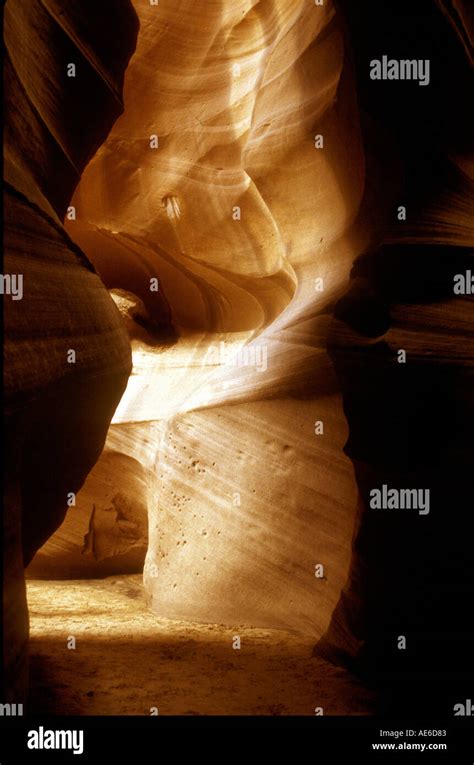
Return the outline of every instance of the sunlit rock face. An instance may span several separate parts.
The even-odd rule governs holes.
[[[125,111],[86,170],[73,199],[77,217],[67,224],[68,232],[86,251],[109,289],[134,293],[154,325],[133,335],[134,371],[109,433],[107,447],[140,462],[150,479],[141,496],[149,511],[149,546],[143,577],[151,606],[164,616],[205,621],[295,628],[317,636],[325,629],[347,574],[356,495],[352,466],[342,452],[347,432],[334,374],[325,349],[331,307],[344,290],[355,253],[368,236],[353,228],[363,193],[364,168],[353,85],[340,20],[332,5],[294,2],[165,2],[156,7],[142,1],[134,4],[141,24],[137,47],[125,77]],[[175,343],[163,338],[166,325],[180,336]]]
[[[281,315],[305,280],[328,274],[333,241],[345,233],[357,210],[362,190],[362,158],[351,89],[344,71],[344,43],[332,3],[321,6],[293,1],[261,2],[176,2],[165,0],[155,7],[144,1],[134,3],[141,24],[137,50],[127,71],[124,97],[126,109],[86,171],[74,197],[78,219],[68,227],[73,238],[83,245],[107,285],[136,292],[156,314],[163,310],[160,294],[168,298],[176,325],[195,329],[229,331],[259,330]],[[151,277],[159,277],[160,293],[149,291]],[[324,135],[324,150],[315,148],[315,135]],[[314,293],[298,304],[316,302]],[[327,287],[339,285],[337,274]]]
[[[68,497],[77,493],[101,452],[111,417],[125,387],[130,369],[130,347],[119,313],[90,262],[66,234],[60,220],[67,207],[72,192],[88,159],[105,137],[114,118],[120,113],[123,73],[135,41],[137,26],[132,8],[126,1],[114,5],[121,42],[116,49],[101,50],[96,37],[101,31],[91,3],[69,3],[66,8],[52,0],[43,3],[7,2],[5,9],[5,76],[6,110],[5,143],[5,274],[21,277],[21,292],[5,295],[5,397],[8,464],[6,469],[4,615],[4,696],[8,702],[23,702],[26,687],[28,619],[25,597],[23,567],[61,523],[66,511]],[[83,77],[67,80],[67,66],[74,60]],[[79,103],[87,95],[90,108],[86,114]]]

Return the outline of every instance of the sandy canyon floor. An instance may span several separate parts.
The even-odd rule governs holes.
[[[66,715],[149,715],[154,706],[160,715],[314,715],[316,707],[322,707],[325,715],[373,714],[373,696],[345,671],[310,655],[314,641],[309,637],[279,630],[263,630],[240,625],[230,628],[217,624],[205,625],[161,618],[149,610],[145,602],[141,574],[94,580],[55,581],[29,580],[27,584],[30,619],[31,713]],[[232,647],[237,634],[241,640],[241,650]]]

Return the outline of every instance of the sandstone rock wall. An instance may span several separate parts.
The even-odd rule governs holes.
[[[149,543],[144,580],[150,603],[159,614],[175,618],[298,629],[318,637],[326,627],[347,573],[356,496],[351,464],[341,453],[346,435],[344,417],[332,367],[325,351],[331,308],[344,291],[352,261],[368,233],[354,226],[364,188],[364,164],[353,80],[342,27],[333,5],[293,2],[179,3],[163,0],[158,6],[135,3],[141,26],[136,51],[125,76],[125,111],[85,171],[74,197],[78,219],[68,222],[68,232],[86,251],[108,287],[134,292],[159,326],[170,316],[178,337],[168,346],[151,336],[133,337],[134,371],[109,433],[107,445],[142,463],[149,480],[142,496],[149,512]],[[149,288],[153,279],[159,279],[158,293]],[[324,566],[320,579],[314,575],[317,565]]]
[[[23,701],[26,688],[28,623],[23,568],[63,520],[69,493],[77,493],[102,449],[110,420],[126,384],[130,369],[130,347],[120,316],[92,265],[65,232],[61,222],[80,174],[122,108],[120,94],[123,72],[133,48],[137,25],[131,6],[125,2],[112,5],[122,37],[117,49],[101,50],[93,4],[69,3],[67,9],[57,2],[10,2],[5,5],[5,89],[6,97],[5,156],[5,274],[15,277],[22,290],[4,296],[6,443],[9,459],[6,472],[4,599],[4,699],[15,704]],[[67,78],[68,64],[76,63],[76,78]],[[90,109],[84,110],[82,102],[86,95]]]

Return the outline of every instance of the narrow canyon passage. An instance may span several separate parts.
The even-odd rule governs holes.
[[[38,552],[27,570],[32,652],[48,623],[54,657],[47,665],[51,678],[71,667],[55,637],[63,626],[61,610],[35,627],[38,599],[48,602],[48,587],[61,604],[76,593],[80,601],[88,600],[85,635],[97,660],[105,645],[99,638],[111,614],[99,621],[91,616],[103,597],[99,576],[144,570],[141,599],[130,602],[118,647],[105,662],[114,677],[125,660],[142,673],[132,685],[141,690],[151,658],[147,650],[131,655],[126,640],[151,646],[159,619],[175,620],[166,640],[182,642],[191,628],[204,652],[203,666],[223,687],[213,703],[205,697],[193,703],[197,713],[264,713],[315,714],[315,709],[361,713],[365,692],[346,693],[357,681],[311,653],[313,645],[326,629],[348,573],[357,492],[350,460],[342,454],[347,432],[340,393],[325,347],[331,307],[348,277],[350,265],[367,232],[353,226],[363,191],[364,166],[351,70],[344,57],[344,36],[334,8],[283,2],[251,4],[244,2],[225,7],[209,2],[192,8],[199,35],[173,4],[136,4],[140,24],[137,45],[124,77],[124,112],[84,171],[71,202],[73,214],[65,219],[66,231],[92,261],[118,309],[132,344],[133,371],[109,429],[104,450],[58,530]],[[222,656],[228,652],[242,656],[240,676],[245,693],[230,690],[236,678],[221,669]],[[185,704],[199,650],[182,678],[171,673],[180,705]],[[144,598],[150,611],[144,634],[139,626],[144,614],[133,610]],[[228,630],[236,630],[243,647],[228,645]],[[214,650],[211,636],[216,630],[227,637]],[[129,701],[134,710],[148,696],[151,680],[144,695]],[[47,577],[65,579],[70,587],[51,584]],[[301,681],[308,685],[301,699],[295,690]],[[313,702],[314,693],[324,695],[324,703]]]
[[[332,6],[317,8],[297,2],[239,3],[223,7],[209,2],[177,14],[175,3],[135,4],[139,22],[137,45],[124,77],[124,112],[82,174],[65,219],[66,231],[92,261],[120,313],[132,346],[133,370],[110,427],[102,454],[69,508],[64,523],[37,553],[27,570],[33,705],[40,709],[45,675],[52,689],[51,711],[144,714],[157,685],[161,713],[234,714],[362,714],[371,710],[372,696],[346,672],[312,655],[313,644],[325,631],[348,573],[356,494],[352,465],[342,450],[348,434],[338,386],[325,346],[332,305],[344,286],[353,260],[369,232],[353,225],[363,192],[364,165],[351,69],[345,59],[342,27]],[[117,681],[127,663],[137,674],[127,672],[130,694]],[[193,13],[200,34],[189,35],[189,12]],[[116,597],[127,587],[137,598]],[[96,691],[84,688],[96,674]],[[144,568],[142,588],[135,577]],[[232,648],[234,633],[243,645]],[[171,672],[165,664],[176,653]],[[78,646],[68,649],[68,635]]]
[[[467,608],[474,591],[471,533],[474,336],[471,291],[452,289],[461,274],[469,282],[474,238],[473,118],[463,97],[472,83],[473,24],[466,3],[422,0],[416,14],[392,0],[383,4],[300,0],[105,0],[99,5],[90,0],[6,0],[5,21],[7,116],[5,144],[6,269],[24,280],[21,300],[5,294],[6,427],[8,444],[4,522],[5,699],[39,715],[364,715],[427,712],[443,716],[469,695],[473,676]],[[392,50],[409,59],[432,62],[430,82],[375,81],[368,62]]]

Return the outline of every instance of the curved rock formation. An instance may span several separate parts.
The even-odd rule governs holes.
[[[66,9],[54,0],[37,3],[7,1],[5,8],[5,81],[6,103],[5,153],[5,216],[6,232],[4,269],[7,275],[5,301],[5,381],[7,449],[9,457],[6,473],[4,613],[4,638],[5,700],[15,703],[24,701],[27,667],[26,659],[28,626],[23,568],[62,521],[70,498],[78,491],[102,449],[110,419],[126,385],[130,369],[130,349],[120,316],[89,261],[67,235],[60,222],[81,172],[121,109],[120,91],[124,68],[132,51],[137,25],[129,3],[109,4],[123,33],[117,49],[101,49],[97,37],[101,33],[91,2],[84,18],[84,4],[71,2]],[[84,112],[81,102],[87,94],[90,110]],[[76,77],[67,77],[71,63],[76,67]]]
[[[288,0],[268,3],[240,0],[227,7],[205,1],[177,4],[166,0],[158,5],[137,4],[141,27],[137,50],[127,71],[125,90],[126,109],[86,171],[74,197],[78,219],[69,224],[69,233],[83,246],[109,288],[120,287],[138,294],[152,314],[162,312],[161,293],[172,307],[175,324],[195,330],[236,331],[260,330],[278,318],[304,280],[327,272],[330,245],[345,232],[357,211],[362,190],[363,164],[354,103],[344,63],[344,44],[332,3],[319,7]],[[159,292],[150,291],[151,278],[159,278]],[[314,291],[303,303],[315,303]],[[321,134],[324,147],[314,138]]]
[[[141,24],[137,49],[125,76],[125,111],[87,168],[74,196],[77,218],[67,224],[69,233],[88,254],[108,287],[131,291],[142,301],[149,316],[163,327],[170,317],[180,337],[172,346],[152,345],[149,337],[133,337],[134,371],[109,433],[108,446],[142,463],[151,480],[141,496],[149,511],[150,540],[145,568],[145,586],[154,610],[170,618],[294,628],[319,636],[326,627],[347,573],[356,492],[350,462],[341,455],[346,433],[339,395],[325,348],[331,306],[344,289],[350,266],[365,233],[351,230],[363,192],[364,166],[353,85],[340,22],[331,3],[320,7],[297,2],[249,3],[243,0],[223,9],[222,4],[161,2],[159,6],[136,5]]]
[[[25,607],[17,620],[12,609],[24,598],[22,544],[26,562],[45,541],[29,570],[36,577],[99,576],[144,568],[145,591],[150,608],[164,618],[297,631],[318,642],[314,654],[353,668],[379,687],[383,711],[449,715],[458,696],[471,697],[466,603],[473,594],[471,541],[468,533],[473,351],[469,293],[455,294],[452,279],[472,271],[473,122],[463,98],[471,85],[472,25],[465,0],[419,0],[416,13],[393,0],[318,5],[297,0],[165,0],[134,3],[140,26],[136,51],[125,73],[124,111],[106,136],[121,107],[119,89],[138,26],[128,4],[62,8],[56,0],[20,4],[16,17],[7,5],[7,84],[9,88],[7,142],[12,273],[25,273],[25,310],[14,301],[7,302],[7,364],[11,443],[7,615],[13,649],[6,661],[11,678],[23,655],[27,625]],[[370,80],[368,62],[380,52],[432,61],[430,86]],[[428,492],[425,514],[378,511],[371,504],[372,491],[384,488]],[[102,447],[107,426],[129,375],[126,330],[133,349],[133,372],[109,428],[102,456],[78,492]],[[19,53],[26,28],[39,54],[24,61]],[[49,539],[64,514],[64,497],[79,492],[63,526]],[[86,93],[93,117],[88,135],[79,106]],[[115,13],[116,39],[102,35],[106,15]],[[69,64],[76,63],[74,84],[66,81]],[[75,365],[66,364],[70,348],[76,351]],[[67,210],[66,233],[58,220]]]

